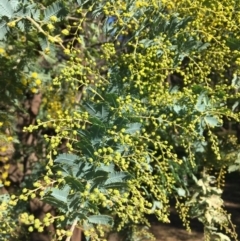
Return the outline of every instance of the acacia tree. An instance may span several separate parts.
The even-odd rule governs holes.
[[[22,143],[25,133],[30,133],[38,139],[33,148],[39,160],[31,168],[31,174],[25,171],[18,189],[8,179],[8,165],[15,162],[27,164],[16,154],[10,161],[2,154],[2,189],[6,191],[1,197],[1,226],[0,236],[2,240],[18,240],[22,236],[27,237],[33,232],[45,232],[47,227],[54,223],[55,232],[49,233],[53,240],[69,239],[74,228],[79,228],[92,240],[102,240],[111,228],[131,231],[135,224],[149,224],[147,214],[153,214],[162,222],[169,223],[169,201],[174,198],[179,215],[187,229],[190,230],[190,219],[196,217],[204,224],[205,240],[209,240],[214,236],[216,240],[237,240],[233,225],[223,206],[222,195],[222,183],[226,172],[239,170],[238,148],[239,144],[237,133],[231,134],[225,129],[228,123],[239,123],[239,69],[240,61],[239,42],[240,4],[239,0],[163,1],[153,0],[137,1],[133,0],[123,1],[26,1],[5,0],[0,2],[1,28],[1,75],[0,84],[4,87],[1,93],[1,105],[0,120],[2,134],[1,151],[3,153],[12,141],[16,142],[16,153],[31,152],[33,147]],[[29,212],[28,201],[36,198],[52,205],[56,210],[55,214],[49,213],[41,220]],[[42,95],[40,110],[27,113],[22,104],[27,99],[32,100]],[[16,125],[16,115],[26,115],[28,126]],[[128,232],[128,239],[134,239],[133,232]],[[60,147],[64,146],[64,154]],[[212,175],[213,168],[216,174]]]

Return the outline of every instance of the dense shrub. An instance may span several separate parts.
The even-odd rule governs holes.
[[[137,1],[133,0],[123,1],[54,1],[2,0],[0,4],[0,37],[1,84],[0,120],[1,136],[0,151],[2,180],[0,240],[17,240],[29,238],[34,232],[46,233],[54,240],[61,240],[72,235],[73,228],[79,228],[92,240],[103,240],[109,230],[134,230],[134,225],[149,224],[148,215],[153,213],[159,221],[169,223],[170,200],[175,199],[177,210],[187,230],[190,230],[190,219],[196,217],[204,224],[205,240],[210,240],[212,236],[222,240],[238,240],[228,213],[223,209],[222,189],[226,172],[239,170],[239,138],[238,127],[233,133],[228,126],[238,126],[239,118],[240,55],[239,46],[240,2],[236,0],[164,1],[153,0]],[[30,203],[37,200],[50,204],[55,209],[38,218],[32,211]],[[21,178],[17,180],[10,176],[11,166],[20,168]],[[129,232],[127,239],[134,239],[134,233]]]

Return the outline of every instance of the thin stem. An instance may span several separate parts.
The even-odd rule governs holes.
[[[79,220],[75,219],[70,229],[70,230],[72,234],[77,224],[77,221]],[[68,237],[67,237],[66,241],[70,241],[72,236],[72,235]]]
[[[42,29],[40,25],[31,18],[27,16],[26,19],[28,19],[39,31],[40,32],[44,34],[46,36],[47,36],[46,32]]]

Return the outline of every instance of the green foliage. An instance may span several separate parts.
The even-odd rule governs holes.
[[[222,191],[219,185],[227,168],[229,172],[239,170],[239,143],[237,134],[220,134],[226,123],[239,124],[239,69],[240,65],[239,38],[239,1],[176,1],[135,0],[106,2],[102,1],[26,1],[5,0],[0,2],[0,47],[1,79],[0,125],[2,140],[0,152],[6,151],[6,142],[23,142],[23,133],[33,134],[39,142],[34,146],[40,167],[34,166],[31,175],[26,175],[18,190],[7,188],[11,183],[7,179],[7,160],[3,159],[2,182],[4,191],[14,193],[2,195],[0,207],[0,239],[5,240],[18,240],[21,235],[27,236],[34,231],[41,232],[53,222],[58,228],[52,237],[53,241],[71,236],[71,232],[64,230],[70,225],[72,230],[78,227],[93,240],[100,240],[112,228],[134,231],[134,225],[149,224],[147,215],[153,214],[162,222],[169,222],[169,201],[175,197],[177,210],[186,228],[190,230],[190,218],[198,218],[204,225],[206,241],[213,236],[223,240],[237,239],[230,217],[223,208]],[[31,125],[20,130],[15,113],[27,114],[25,100],[32,99],[39,94],[43,95],[41,107],[38,113],[32,111],[28,116],[38,115],[36,120],[26,123]],[[54,217],[49,214],[41,221],[27,212],[27,202],[36,198],[50,204],[58,211]],[[19,219],[13,226],[13,217],[9,214],[14,210]],[[213,167],[219,174],[218,180],[210,174]],[[15,158],[10,161],[22,163],[24,158]],[[15,147],[23,154],[24,144]],[[63,145],[65,154],[60,150]],[[5,224],[1,220],[9,220]]]

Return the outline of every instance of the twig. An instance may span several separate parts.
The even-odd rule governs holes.
[[[40,32],[44,34],[46,36],[47,36],[46,32],[43,30],[41,26],[30,17],[27,16],[26,19],[30,21],[39,31]]]
[[[76,225],[77,225],[77,220],[78,222],[77,218],[76,218],[73,223],[70,229],[70,230],[72,234],[74,230]],[[67,237],[66,241],[70,241],[72,236],[72,235],[68,237]]]

